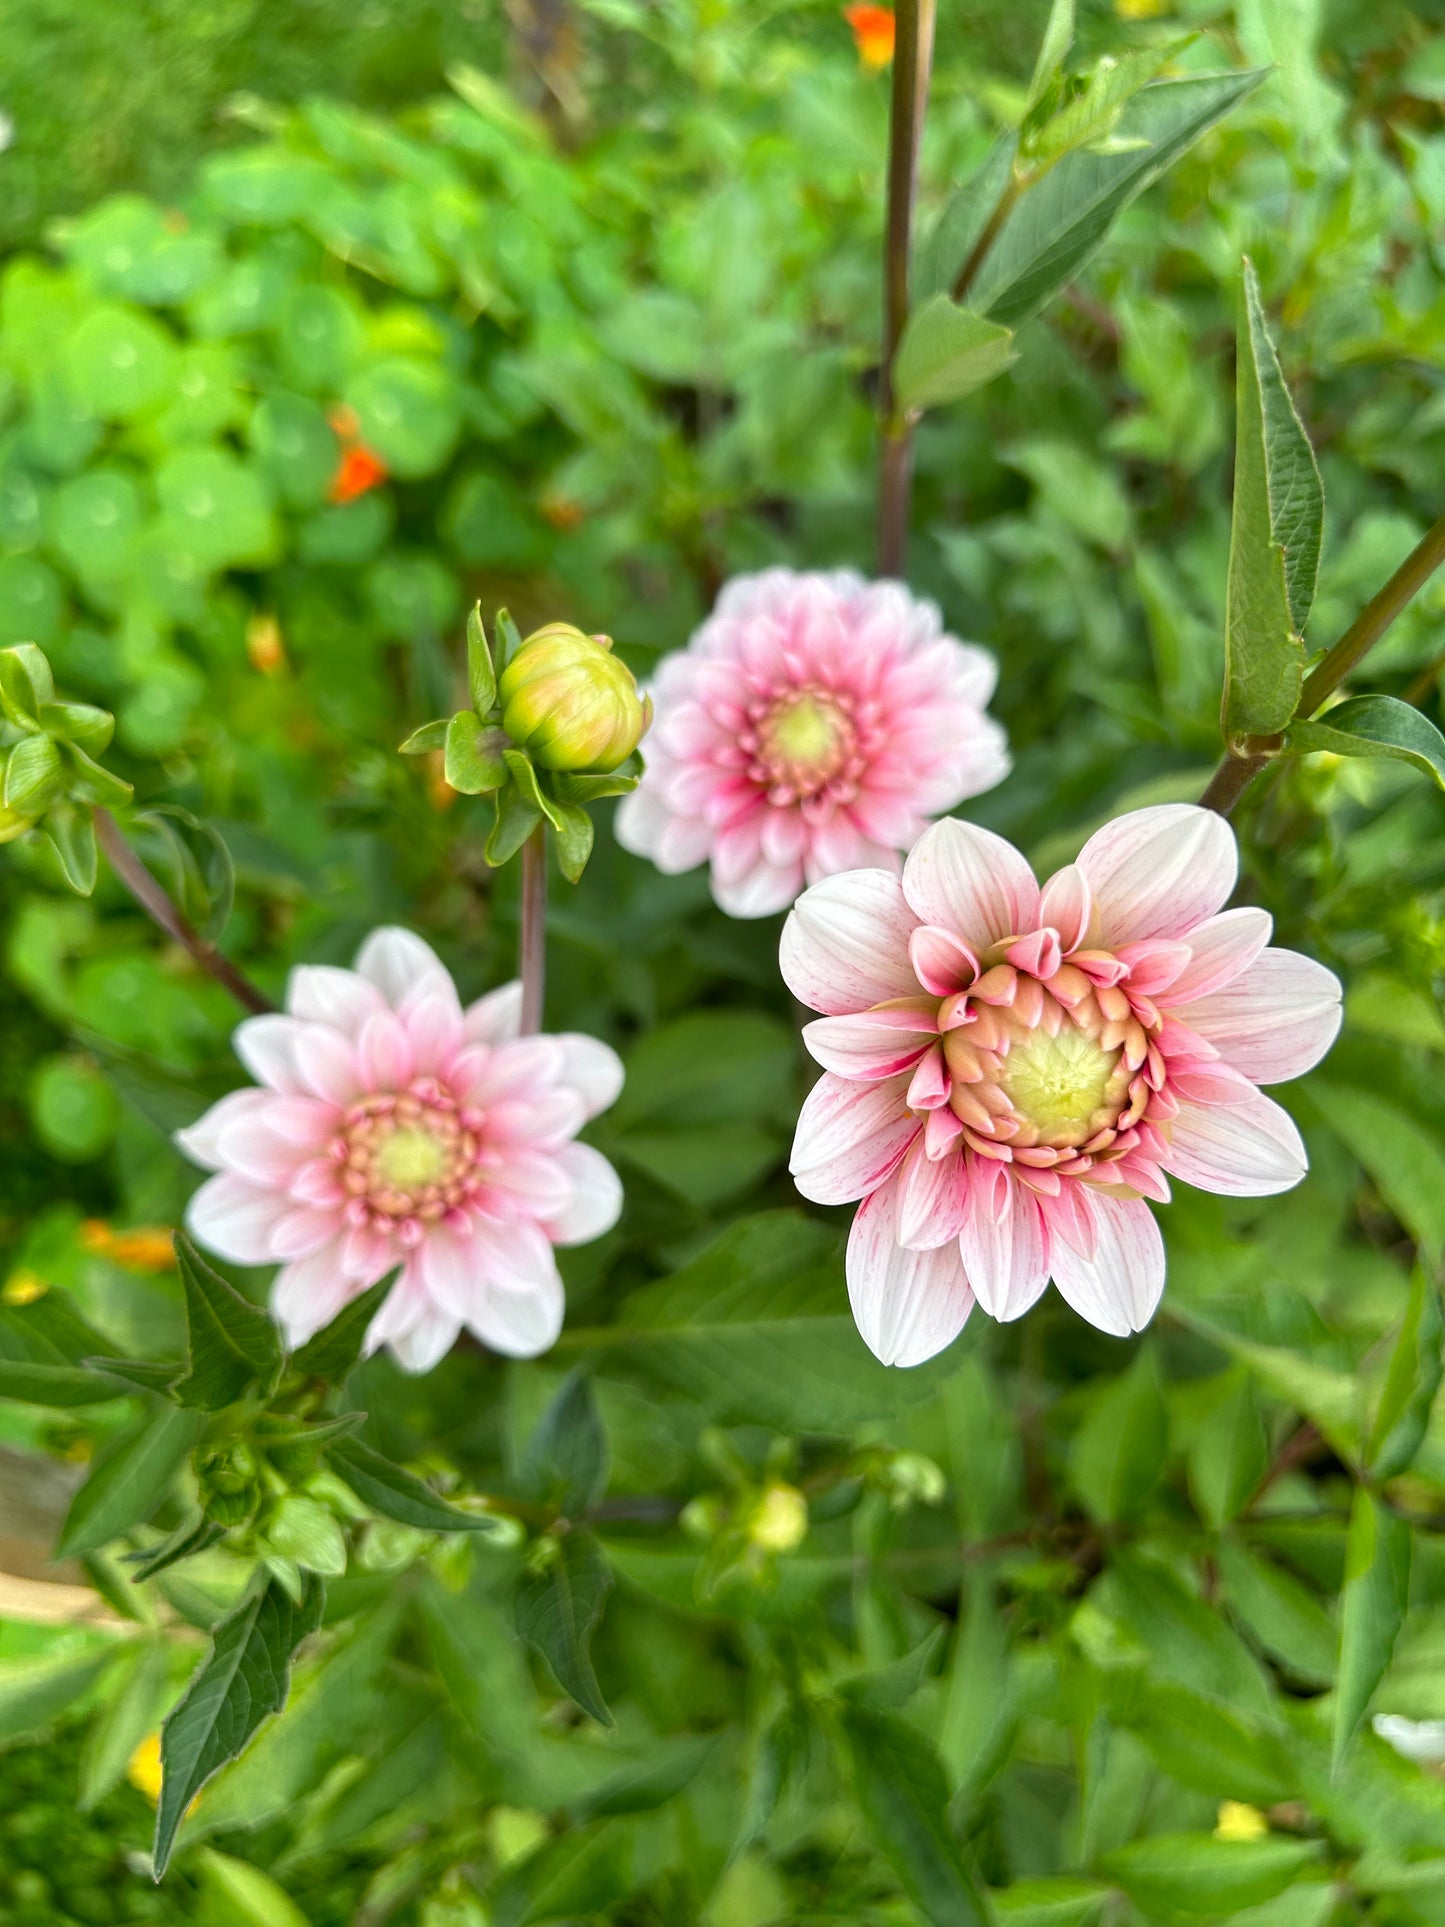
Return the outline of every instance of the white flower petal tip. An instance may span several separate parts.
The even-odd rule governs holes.
[[[366,939],[353,972],[305,965],[291,976],[289,1012],[249,1019],[235,1033],[236,1052],[261,1085],[226,1096],[175,1141],[212,1175],[191,1200],[186,1220],[199,1241],[238,1263],[280,1265],[272,1289],[273,1309],[293,1345],[302,1343],[366,1289],[398,1268],[400,1274],[369,1329],[368,1346],[386,1345],[407,1371],[431,1370],[465,1328],[508,1356],[534,1356],[555,1342],[565,1311],[553,1246],[589,1242],[612,1227],[622,1208],[622,1186],[607,1159],[574,1139],[583,1124],[617,1099],[623,1067],[611,1047],[579,1033],[518,1039],[519,985],[505,985],[463,1011],[450,977],[429,946],[408,931],[386,928]]]
[[[687,645],[661,662],[651,689],[657,718],[647,743],[647,770],[637,791],[622,801],[615,820],[619,842],[670,875],[708,860],[715,900],[731,916],[755,919],[788,907],[806,881],[885,862],[912,845],[929,819],[999,782],[1010,767],[1003,730],[985,713],[997,668],[985,651],[944,634],[938,609],[895,583],[866,583],[853,573],[812,574],[776,569],[728,582],[713,614]]]
[[[859,1332],[874,1355],[885,1365],[907,1367],[922,1364],[948,1346],[963,1328],[974,1303],[956,1243],[924,1251],[906,1249],[898,1243],[897,1195],[891,1185],[874,1192],[858,1210],[848,1242],[846,1266],[849,1297]]]

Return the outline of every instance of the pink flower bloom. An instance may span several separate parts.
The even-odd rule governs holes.
[[[563,1320],[563,1290],[552,1247],[591,1241],[617,1221],[622,1193],[614,1169],[596,1150],[573,1141],[585,1121],[613,1103],[622,1085],[621,1063],[609,1047],[582,1034],[519,1037],[520,985],[511,983],[463,1009],[450,975],[426,943],[405,930],[386,927],[368,937],[352,971],[320,965],[296,969],[288,982],[287,1013],[248,1018],[234,1033],[235,1051],[260,1085],[225,1096],[176,1140],[192,1159],[216,1173],[192,1198],[187,1219],[195,1237],[226,1258],[245,1264],[280,1263],[271,1302],[291,1346],[299,1346],[370,1285],[398,1266],[401,1273],[369,1328],[368,1348],[385,1343],[410,1371],[428,1371],[448,1351],[464,1325],[495,1351],[532,1357],[555,1343]]]
[[[935,823],[919,840],[898,878],[873,869],[829,879],[803,894],[783,929],[781,971],[796,996],[825,1015],[805,1028],[807,1046],[826,1071],[802,1107],[790,1168],[804,1197],[829,1205],[861,1199],[846,1257],[850,1298],[862,1336],[885,1364],[918,1364],[954,1339],[975,1301],[1000,1321],[1020,1317],[1052,1281],[1079,1315],[1116,1336],[1141,1329],[1153,1314],[1165,1282],[1162,1237],[1144,1199],[1169,1200],[1168,1175],[1212,1192],[1253,1197],[1289,1189],[1306,1174],[1306,1153],[1293,1121],[1256,1086],[1295,1078],[1319,1061],[1340,1027],[1340,984],[1318,962],[1268,945],[1272,919],[1260,908],[1222,909],[1237,878],[1236,840],[1223,818],[1190,805],[1141,809],[1111,822],[1041,889],[1025,859],[1001,837],[954,819]]]
[[[1010,768],[1003,730],[984,711],[996,681],[996,664],[984,650],[944,634],[936,605],[916,600],[897,582],[868,583],[852,572],[798,574],[781,568],[732,580],[687,648],[663,659],[651,690],[658,715],[647,746],[647,773],[616,814],[617,839],[670,875],[711,859],[712,895],[732,917],[759,917],[788,906],[807,882],[864,865],[896,865],[895,852],[909,848],[930,818],[997,784]]]

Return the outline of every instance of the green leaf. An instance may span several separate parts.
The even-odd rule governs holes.
[[[1327,752],[1342,756],[1397,760],[1410,764],[1445,789],[1445,736],[1415,705],[1387,695],[1366,695],[1343,700],[1315,721],[1295,721],[1286,732],[1286,745],[1302,753]]]
[[[604,773],[555,772],[552,776],[553,793],[561,803],[585,803],[630,793],[636,788],[642,773],[641,759],[635,751],[617,769]]]
[[[500,789],[507,779],[507,767],[503,760],[503,751],[508,741],[503,730],[487,727],[473,709],[454,713],[446,727],[444,770],[447,783],[464,795],[489,794]]]
[[[611,1905],[627,1896],[633,1884],[633,1834],[627,1827],[600,1822],[590,1827],[573,1830],[543,1844],[524,1860],[507,1869],[489,1899],[489,1917],[493,1927],[528,1927],[536,1921],[599,1921]]]
[[[60,802],[51,807],[45,818],[44,830],[52,845],[66,883],[76,894],[87,897],[93,893],[98,873],[98,850],[91,811],[67,802]]]
[[[202,1888],[218,1919],[223,1919],[228,1927],[310,1927],[303,1913],[273,1878],[253,1863],[226,1855],[202,1846],[195,1857]]]
[[[80,1765],[78,1804],[82,1812],[90,1810],[121,1781],[138,1745],[158,1728],[170,1695],[169,1641],[162,1637],[136,1643],[127,1654],[121,1676],[110,1684],[105,1703],[86,1738]]]
[[[560,824],[556,829],[556,846],[559,866],[566,880],[572,883],[579,881],[592,852],[595,835],[594,825],[586,809],[579,804],[558,802],[552,805],[552,819],[555,825],[560,817]]]
[[[18,726],[35,730],[40,728],[40,711],[43,705],[54,700],[54,682],[48,659],[33,642],[19,642],[0,650],[0,703],[7,718]]]
[[[1026,113],[1035,107],[1062,66],[1073,43],[1075,32],[1075,0],[1053,0],[1031,78],[1025,109]]]
[[[1197,1426],[1188,1446],[1187,1471],[1191,1497],[1203,1520],[1217,1531],[1238,1515],[1261,1483],[1269,1462],[1269,1442],[1255,1390],[1247,1376],[1239,1376],[1229,1394],[1220,1400]]]
[[[280,1500],[265,1527],[264,1537],[266,1548],[303,1569],[329,1577],[339,1577],[346,1572],[347,1556],[345,1536],[334,1514],[322,1503],[299,1492],[289,1492]]]
[[[1323,525],[1323,491],[1314,454],[1287,388],[1268,330],[1254,268],[1245,258],[1244,295],[1237,341],[1237,424],[1225,632],[1224,732],[1230,740],[1278,733],[1290,722],[1298,705],[1305,657],[1303,633],[1317,578]]]
[[[335,1386],[341,1386],[360,1361],[367,1330],[394,1284],[397,1274],[394,1270],[349,1304],[290,1358],[288,1368],[306,1377],[323,1380]]]
[[[215,828],[189,811],[172,805],[162,805],[147,810],[134,819],[158,844],[158,866],[183,914],[206,940],[217,940],[228,921],[234,899],[235,869],[228,846]]]
[[[66,1711],[90,1689],[110,1661],[111,1653],[105,1651],[78,1656],[69,1654],[0,1662],[0,1747],[44,1728]]]
[[[1003,1763],[1018,1720],[1016,1678],[1010,1659],[1008,1629],[991,1576],[975,1569],[965,1574],[960,1596],[960,1619],[947,1674],[946,1692],[937,1743],[953,1791],[978,1792]]]
[[[60,1291],[52,1290],[27,1305],[0,1306],[0,1396],[60,1408],[95,1404],[124,1395],[127,1387],[119,1377],[107,1375],[103,1362],[90,1360],[92,1350],[106,1341],[78,1315]]]
[[[497,701],[497,678],[481,617],[480,602],[473,606],[467,617],[466,634],[468,688],[473,709],[479,717],[485,717]]]
[[[1384,1201],[1419,1244],[1427,1262],[1437,1266],[1445,1252],[1445,1144],[1425,1122],[1375,1090],[1313,1078],[1308,1097],[1369,1174]]]
[[[446,742],[451,719],[441,718],[422,725],[409,736],[399,747],[399,754],[418,755],[433,752],[444,748]]]
[[[1427,1279],[1424,1269],[1418,1266],[1413,1275],[1409,1300],[1368,1436],[1366,1462],[1375,1480],[1394,1478],[1409,1468],[1423,1441],[1445,1366],[1445,1352],[1442,1348],[1442,1309],[1439,1289]]]
[[[1127,1370],[1105,1386],[1072,1442],[1069,1465],[1071,1482],[1092,1516],[1104,1524],[1133,1515],[1158,1482],[1167,1453],[1168,1421],[1153,1351],[1142,1347]]]
[[[1217,1553],[1225,1601],[1252,1638],[1297,1678],[1324,1686],[1334,1680],[1339,1648],[1339,1634],[1324,1605],[1306,1586],[1283,1567],[1252,1552],[1232,1537],[1222,1538]]]
[[[153,1860],[157,1880],[165,1873],[179,1824],[194,1797],[216,1771],[240,1753],[267,1717],[281,1710],[288,1690],[292,1657],[300,1642],[319,1627],[325,1598],[323,1581],[309,1577],[297,1605],[270,1574],[213,1631],[211,1648],[162,1728],[163,1784],[157,1813]]]
[[[576,1528],[561,1535],[548,1566],[524,1579],[515,1600],[518,1635],[543,1656],[563,1690],[592,1718],[609,1727],[614,1723],[600,1691],[590,1657],[590,1644],[612,1584],[612,1573],[594,1535]]]
[[[123,807],[132,801],[134,794],[133,786],[106,769],[75,743],[67,743],[62,751],[71,770],[66,788],[75,801],[103,807]]]
[[[184,1369],[184,1362],[179,1360],[163,1361],[136,1360],[100,1355],[88,1357],[84,1362],[96,1372],[106,1373],[142,1391],[160,1394],[167,1393]]]
[[[606,1491],[609,1466],[608,1446],[590,1375],[579,1368],[569,1373],[543,1413],[528,1442],[522,1471],[530,1493],[541,1503],[552,1506],[563,1516],[575,1519],[587,1514]]]
[[[493,624],[494,636],[494,657],[496,673],[499,677],[520,647],[522,639],[512,618],[506,609],[499,609],[495,615]]]
[[[1009,183],[1018,146],[1017,134],[1003,133],[975,173],[955,190],[929,237],[919,250],[914,277],[914,299],[922,301],[951,289]]]
[[[1361,1387],[1355,1375],[1320,1363],[1286,1347],[1255,1343],[1200,1314],[1199,1307],[1191,1307],[1184,1321],[1212,1339],[1246,1367],[1269,1392],[1309,1420],[1347,1462],[1357,1462],[1361,1449],[1360,1424]]]
[[[1021,171],[1036,178],[1076,149],[1089,148],[1096,152],[1125,153],[1138,151],[1138,136],[1119,136],[1118,123],[1125,105],[1188,44],[1187,39],[1170,46],[1148,47],[1100,59],[1089,73],[1073,77],[1059,91],[1060,104],[1051,112],[1052,99],[1040,102],[1040,109],[1024,119],[1021,142]]]
[[[200,1432],[201,1420],[198,1414],[169,1405],[108,1443],[97,1456],[87,1478],[71,1502],[56,1547],[56,1558],[72,1557],[100,1550],[131,1527],[148,1521],[171,1489],[174,1478]]]
[[[110,712],[90,704],[69,702],[45,702],[40,705],[39,722],[48,735],[77,746],[91,756],[103,754],[114,734],[114,717]]]
[[[142,1551],[129,1553],[124,1556],[131,1569],[130,1577],[136,1582],[145,1581],[185,1559],[209,1549],[225,1537],[225,1527],[197,1513],[185,1521],[162,1540]]]
[[[508,747],[502,753],[506,768],[510,773],[518,791],[529,806],[545,817],[554,830],[562,828],[565,822],[558,806],[540,785],[538,774],[529,757],[523,751]]]
[[[498,868],[514,857],[542,820],[541,812],[529,802],[514,782],[510,781],[497,791],[495,799],[496,817],[485,846],[485,859],[491,867]]]
[[[930,298],[909,316],[894,366],[894,385],[898,408],[905,413],[958,400],[1003,372],[1016,359],[1012,331],[959,306],[942,292]]]
[[[1337,1766],[1363,1717],[1390,1660],[1408,1605],[1412,1545],[1411,1528],[1363,1485],[1356,1489],[1350,1521],[1341,1609],[1341,1643],[1331,1751]]]
[[[1112,1891],[1107,1885],[1069,1875],[1056,1875],[1020,1880],[990,1895],[1001,1927],[1084,1927],[1097,1916]]]
[[[1142,89],[1127,106],[1115,130],[1121,138],[1143,143],[1132,151],[1098,155],[1082,150],[1069,155],[1022,197],[984,261],[969,297],[974,310],[1014,330],[1039,310],[1057,289],[1071,280],[1103,243],[1113,218],[1197,140],[1266,77],[1262,70],[1199,76],[1155,83]]]
[[[64,770],[60,751],[49,737],[39,734],[26,736],[9,751],[4,768],[3,800],[6,807],[21,815],[38,816],[61,792]]]
[[[440,1497],[420,1480],[357,1438],[345,1436],[334,1439],[326,1448],[328,1461],[361,1501],[383,1516],[427,1532],[465,1532],[495,1535],[506,1532],[504,1525],[494,1514],[466,1512]]]
[[[269,1392],[281,1370],[283,1352],[278,1329],[269,1312],[250,1303],[205,1262],[188,1236],[180,1231],[173,1240],[185,1296],[187,1324],[187,1371],[172,1389],[181,1404],[211,1413],[237,1401],[258,1382]]]
[[[857,1799],[876,1844],[911,1901],[934,1927],[983,1927],[990,1919],[986,1899],[965,1860],[948,1822],[949,1789],[937,1753],[922,1733],[896,1715],[845,1703],[839,1717]]]
[[[1262,1903],[1283,1892],[1319,1860],[1324,1843],[1276,1836],[1250,1841],[1224,1841],[1205,1834],[1158,1834],[1139,1839],[1102,1857],[1101,1867],[1139,1907],[1151,1914],[1195,1913],[1228,1917],[1236,1910]]]

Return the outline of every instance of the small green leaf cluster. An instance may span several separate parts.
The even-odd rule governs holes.
[[[0,650],[0,842],[8,842],[36,828],[48,839],[67,885],[79,895],[90,895],[96,882],[97,858],[91,806],[128,802],[132,786],[103,768],[97,759],[110,745],[115,723],[110,713],[87,703],[57,701],[50,663],[34,643],[21,642]]]
[[[494,869],[510,861],[530,837],[544,825],[554,838],[560,868],[569,882],[579,881],[592,851],[595,833],[588,803],[634,790],[642,774],[642,760],[632,749],[609,769],[577,769],[527,740],[516,740],[502,724],[514,716],[506,687],[507,671],[535,638],[522,639],[506,609],[497,611],[489,644],[477,604],[467,622],[467,677],[470,707],[418,728],[399,748],[406,756],[442,752],[446,783],[464,795],[491,795],[495,814],[485,845],[485,859]],[[640,735],[646,714],[634,697]],[[617,665],[629,686],[631,676]]]

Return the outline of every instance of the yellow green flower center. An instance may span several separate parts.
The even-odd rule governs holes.
[[[427,1186],[441,1183],[449,1176],[453,1157],[452,1146],[422,1128],[403,1125],[387,1136],[376,1149],[372,1168],[377,1178],[385,1185],[404,1192],[416,1192]]]
[[[1013,1037],[997,1079],[1019,1116],[1036,1127],[1043,1141],[1066,1139],[1081,1141],[1102,1123],[1110,1122],[1118,1107],[1118,1094],[1110,1089],[1121,1054],[1120,1049],[1105,1049],[1093,1036],[1066,1021],[1053,1036],[1041,1027]]]

